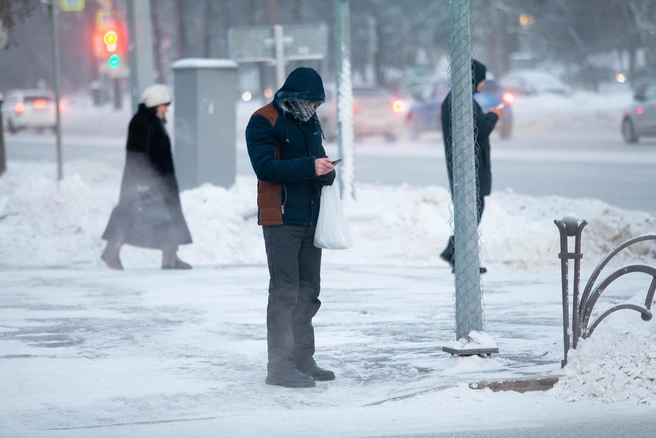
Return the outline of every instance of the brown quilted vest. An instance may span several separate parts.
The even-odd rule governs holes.
[[[258,201],[259,217],[258,224],[264,226],[283,225],[281,198],[281,184],[263,181],[258,179]],[[274,128],[279,112],[272,103],[270,103],[257,111],[252,115],[263,115],[271,124]],[[280,152],[278,143],[276,141],[275,158],[276,160],[280,159]]]

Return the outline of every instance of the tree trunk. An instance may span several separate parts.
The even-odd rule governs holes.
[[[165,69],[162,62],[162,34],[159,25],[159,19],[157,2],[151,2],[151,20],[153,32],[153,49],[155,68],[157,72],[157,78],[159,83],[167,83],[168,79]]]
[[[211,26],[213,22],[212,6],[213,0],[205,0],[204,11],[204,24],[203,55],[206,59],[211,57]]]
[[[178,58],[184,58],[189,56],[189,46],[188,31],[186,22],[185,18],[188,6],[184,0],[175,0],[176,9],[178,17],[176,21],[177,25],[178,49]]]

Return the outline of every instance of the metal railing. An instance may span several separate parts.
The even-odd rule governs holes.
[[[645,241],[656,241],[656,234],[647,234],[626,240],[607,254],[596,267],[589,279],[582,294],[580,296],[580,266],[583,255],[581,251],[581,242],[582,232],[587,223],[572,216],[567,216],[560,220],[554,221],[560,232],[560,244],[561,250],[559,254],[561,261],[562,293],[563,321],[564,358],[560,365],[564,367],[567,363],[567,355],[570,349],[576,349],[579,338],[584,339],[588,338],[605,318],[617,311],[627,309],[637,311],[641,316],[642,320],[649,321],[653,316],[651,307],[656,289],[656,267],[646,265],[636,264],[625,266],[614,271],[597,284],[597,280],[602,271],[615,256],[625,249],[637,243]],[[623,276],[635,272],[643,273],[649,275],[652,279],[646,295],[644,306],[628,303],[624,303],[612,306],[590,322],[594,307],[603,293],[612,282]],[[569,260],[574,260],[574,280],[573,284],[571,330],[569,319]],[[568,245],[568,237],[575,237],[574,252],[569,252]]]

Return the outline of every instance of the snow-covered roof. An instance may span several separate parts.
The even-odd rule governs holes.
[[[221,69],[219,68],[228,69],[235,69],[239,66],[235,61],[227,59],[218,59],[196,58],[185,58],[177,61],[173,63],[172,68],[174,69],[197,68],[212,68]]]

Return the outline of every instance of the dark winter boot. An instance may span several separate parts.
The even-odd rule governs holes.
[[[299,367],[299,371],[304,374],[311,377],[317,381],[327,381],[334,380],[335,376],[334,372],[326,369],[324,369],[315,364],[305,367]]]
[[[454,272],[455,266],[454,242],[454,236],[450,236],[447,246],[444,250],[440,255],[440,258],[446,262],[451,266],[453,272]]]
[[[113,241],[115,242],[108,241],[106,247],[101,255],[101,259],[106,263],[109,268],[116,270],[124,270],[119,257],[120,250],[122,245],[122,241]]]
[[[292,388],[307,388],[316,386],[315,380],[311,377],[302,373],[296,369],[293,369],[289,371],[280,373],[269,373],[265,379],[265,383],[271,385],[275,385]]]
[[[177,253],[173,252],[163,252],[162,263],[162,269],[191,269],[192,266],[182,261],[177,257]]]
[[[450,264],[452,273],[455,273],[455,251],[454,236],[450,236],[448,244],[444,251],[440,254],[440,258]],[[479,270],[480,274],[483,274],[487,272],[487,269],[484,267],[480,267]]]

